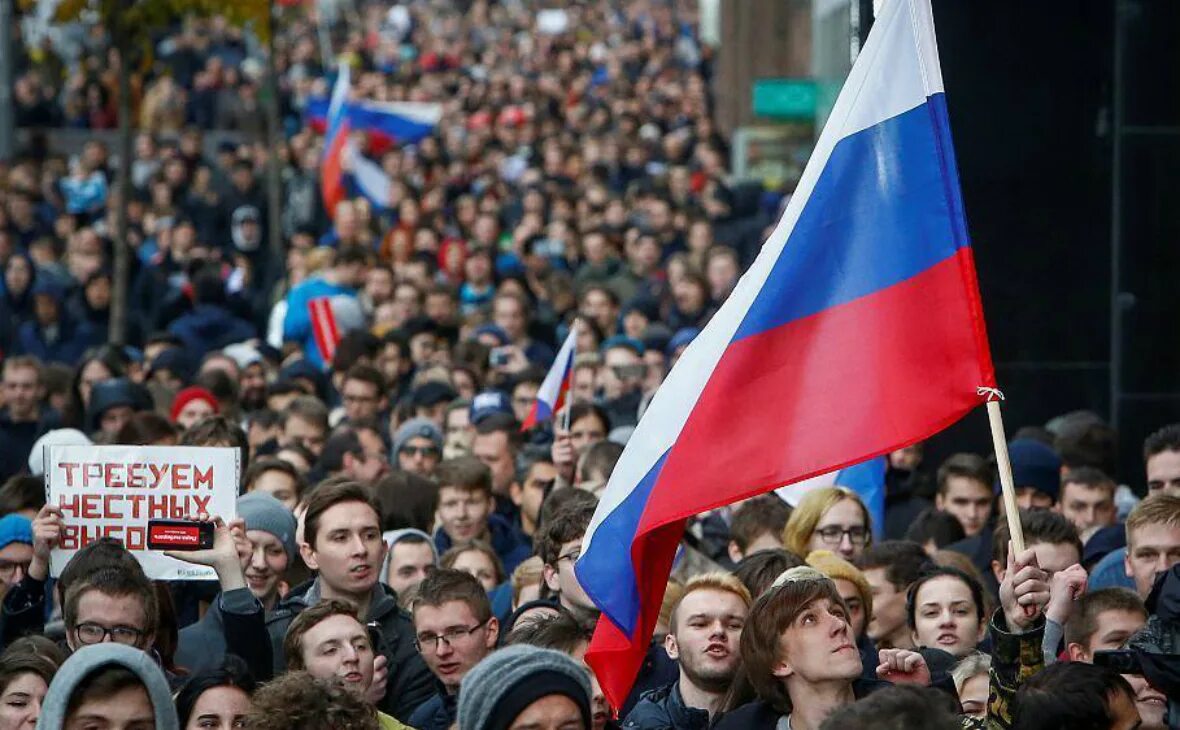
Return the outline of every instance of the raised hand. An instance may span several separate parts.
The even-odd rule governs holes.
[[[33,556],[27,573],[34,579],[43,581],[48,577],[50,554],[59,544],[65,527],[63,513],[58,506],[46,503],[41,509],[32,522],[33,544]]]
[[[914,684],[920,686],[929,686],[931,682],[931,672],[923,656],[915,651],[900,649],[884,649],[879,651],[879,664],[876,671],[878,677],[896,684]]]
[[[366,699],[375,706],[383,700],[386,693],[388,677],[388,659],[382,654],[378,653],[375,657],[374,662],[374,667],[373,678],[369,688],[366,694]]]
[[[1054,574],[1050,579],[1050,597],[1045,612],[1047,618],[1060,624],[1064,625],[1072,613],[1074,602],[1084,593],[1088,577],[1086,570],[1080,564],[1075,564]]]
[[[1009,629],[1018,632],[1025,631],[1033,625],[1049,601],[1050,591],[1047,573],[1039,567],[1035,551],[1029,548],[1019,555],[1015,555],[1009,542],[1006,574],[999,588],[1000,601]]]

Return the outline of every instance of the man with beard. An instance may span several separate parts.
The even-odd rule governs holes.
[[[671,685],[645,693],[625,721],[623,727],[627,729],[648,730],[671,728],[678,730],[701,730],[708,727],[711,719],[720,709],[740,664],[739,641],[751,601],[749,591],[732,574],[708,573],[696,576],[687,583],[683,595],[671,614],[665,648],[669,656],[679,662],[679,679]]]

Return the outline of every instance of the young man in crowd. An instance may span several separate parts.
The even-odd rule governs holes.
[[[739,641],[751,600],[749,592],[733,575],[721,573],[699,575],[690,580],[671,615],[665,645],[668,655],[678,663],[679,677],[674,684],[645,693],[622,724],[624,728],[640,730],[667,728],[682,730],[704,730],[723,707],[723,703],[740,665]]]
[[[158,624],[158,603],[154,587],[142,572],[123,566],[110,565],[100,569],[71,585],[64,598],[63,609],[67,644],[73,652],[81,647],[110,641],[146,651],[152,647]]]
[[[1062,479],[1061,496],[1056,509],[1072,522],[1077,529],[1084,544],[1096,530],[1115,524],[1117,515],[1114,498],[1116,487],[1115,482],[1096,468],[1084,466],[1069,470]]]
[[[493,414],[479,420],[475,425],[475,434],[472,444],[472,455],[488,467],[491,473],[491,487],[495,502],[495,512],[511,519],[515,519],[516,507],[511,498],[512,489],[516,482],[516,465],[517,455],[521,446],[520,423],[510,414]]]
[[[425,578],[419,585],[411,605],[417,648],[437,680],[438,692],[423,704],[410,716],[408,723],[417,730],[448,730],[456,720],[457,699],[460,683],[469,671],[496,647],[499,635],[499,623],[493,615],[486,591],[474,577],[463,571],[440,569]]]
[[[341,391],[341,399],[344,409],[344,423],[348,424],[377,419],[388,409],[384,375],[373,366],[361,363],[352,366],[345,376]]]
[[[379,443],[366,445],[361,438],[360,431],[353,427],[343,427],[338,429],[325,442],[320,458],[319,465],[326,477],[338,477],[370,485],[382,477],[390,468],[384,445]]]
[[[1085,594],[1078,599],[1064,630],[1066,646],[1069,660],[1091,662],[1096,651],[1121,649],[1129,638],[1147,622],[1147,612],[1142,600],[1133,592],[1119,588],[1108,588]]]
[[[1082,545],[1075,525],[1059,513],[1046,510],[1022,510],[1020,516],[1026,548],[1035,550],[1040,568],[1052,576],[1080,563],[1082,554]],[[1008,525],[1006,520],[996,528],[993,542],[994,552],[991,570],[997,583],[1002,582],[1006,570],[1009,539]]]
[[[430,536],[418,530],[410,528],[390,531],[383,534],[388,550],[384,573],[384,579],[387,585],[395,591],[404,607],[404,598],[434,570],[438,567],[439,555]]]
[[[1158,575],[1180,562],[1180,497],[1165,493],[1153,495],[1139,504],[1130,514],[1126,522],[1127,547],[1124,564],[1126,575],[1134,580],[1135,587],[1140,597],[1146,599],[1150,593]]]
[[[343,601],[326,599],[300,613],[292,622],[284,639],[284,652],[288,658],[288,666],[291,671],[305,671],[316,679],[338,682],[355,696],[371,702],[370,692],[374,684],[377,656],[372,637],[366,626],[359,621],[353,604]],[[405,730],[407,726],[379,711],[378,718],[382,730]]]
[[[323,448],[329,429],[329,413],[323,402],[313,396],[299,396],[290,402],[284,411],[282,421],[282,434],[279,441],[282,446],[297,445],[304,447],[318,458]]]
[[[873,610],[867,629],[867,635],[879,649],[914,649],[913,635],[907,623],[906,600],[908,587],[925,571],[934,565],[921,545],[906,541],[884,541],[866,547],[855,563],[870,586]]]
[[[557,599],[560,605],[581,621],[588,622],[597,618],[598,610],[581,587],[574,571],[574,566],[581,553],[582,541],[597,504],[582,503],[558,511],[544,523],[544,530],[535,548],[543,563],[543,579],[549,594]]]
[[[952,514],[959,520],[967,537],[973,536],[987,528],[990,522],[995,498],[993,491],[991,471],[985,459],[975,454],[959,453],[951,456],[939,467],[937,475],[937,493],[935,497],[935,506],[938,510]]]
[[[385,690],[378,704],[381,710],[402,720],[431,695],[431,675],[414,647],[412,625],[407,614],[398,607],[395,593],[379,582],[386,549],[380,528],[380,510],[369,490],[355,482],[323,483],[309,497],[304,518],[304,537],[299,549],[305,564],[318,574],[313,580],[291,589],[265,618],[272,661],[272,667],[251,666],[257,675],[281,674],[287,664],[283,641],[294,618],[323,599],[343,600],[355,606],[357,614],[380,629],[375,687],[380,687],[384,678]],[[255,657],[266,654],[266,635],[230,639],[231,621],[234,628],[262,616],[262,605],[255,600],[250,607],[228,606],[223,599],[221,607],[227,622],[227,643]]]
[[[43,367],[40,361],[30,355],[5,358],[0,385],[3,390],[3,406],[0,410],[0,437],[4,444],[4,449],[0,451],[0,483],[21,472],[24,467],[35,441],[47,431],[57,427],[58,414],[40,403],[43,393],[42,375]]]
[[[1148,619],[1147,611],[1141,599],[1132,591],[1121,588],[1106,588],[1086,594],[1079,599],[1065,627],[1065,638],[1069,661],[1092,663],[1096,652],[1125,649],[1129,639],[1144,627]],[[1154,687],[1140,674],[1124,674],[1124,678],[1133,690],[1142,730],[1166,730],[1167,699],[1164,693]]]
[[[783,549],[781,536],[792,511],[785,501],[775,494],[758,496],[743,503],[734,511],[729,527],[730,540],[727,549],[728,557],[735,565],[749,555],[764,550]]]
[[[1144,442],[1144,454],[1147,484],[1150,495],[1164,493],[1180,497],[1180,424],[1170,424],[1151,434]]]
[[[515,526],[520,534],[531,544],[535,538],[539,523],[541,506],[545,499],[553,488],[557,478],[557,469],[546,453],[528,457],[519,477],[511,486],[509,495],[517,510],[518,520]]]
[[[509,573],[531,555],[530,547],[505,518],[493,512],[492,474],[488,467],[475,457],[459,457],[441,463],[433,474],[439,486],[438,513],[439,526],[435,532],[435,543],[441,555],[457,543],[480,539],[490,544]]]
[[[444,443],[444,438],[441,430],[432,420],[424,418],[413,418],[402,424],[395,433],[392,445],[398,468],[425,477],[430,477],[441,459]]]

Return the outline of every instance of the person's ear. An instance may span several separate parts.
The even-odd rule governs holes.
[[[76,635],[76,630],[72,629],[67,629],[66,634],[66,639],[67,645],[72,652],[77,650],[79,646]]]
[[[558,572],[553,566],[546,564],[543,567],[543,576],[546,586],[555,594],[560,593],[560,584]]]
[[[520,485],[514,481],[509,487],[509,496],[513,504],[518,507],[522,505],[523,491]]]
[[[988,624],[985,616],[980,620],[977,633],[977,644],[983,641],[988,629]]]
[[[675,637],[672,633],[668,633],[665,637],[664,646],[666,652],[671,659],[675,661],[679,659],[679,654],[678,645]]]
[[[991,569],[998,583],[1003,583],[1006,571],[1002,563],[997,560],[991,560]]]
[[[312,546],[306,542],[302,542],[299,547],[301,558],[302,556],[304,562],[310,570],[318,570],[318,562],[316,559],[316,552]]]
[[[944,499],[942,494],[936,494],[934,504],[936,510],[940,512],[945,511],[944,503]]]
[[[1128,545],[1128,548],[1124,554],[1124,568],[1125,576],[1129,578],[1134,578],[1134,573],[1132,567],[1130,549]]]
[[[486,647],[490,650],[495,648],[498,641],[500,625],[497,618],[493,617],[488,620],[487,627],[487,639],[485,643]]]
[[[793,667],[786,659],[775,664],[771,672],[774,677],[781,679],[786,679],[794,674]]]
[[[735,563],[735,564],[741,561],[744,557],[741,550],[735,541],[731,540],[728,545],[727,550],[728,555],[731,561]]]

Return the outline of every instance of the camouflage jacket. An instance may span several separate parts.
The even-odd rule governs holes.
[[[966,730],[1008,730],[1012,727],[1011,704],[1016,691],[1021,685],[1044,667],[1042,644],[1044,629],[1043,616],[1028,632],[1017,634],[1009,633],[1002,610],[997,610],[989,624],[989,631],[992,643],[988,712],[986,718],[962,717],[962,727]]]

